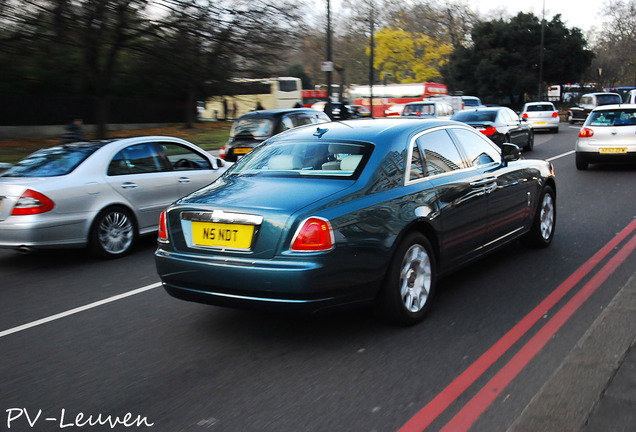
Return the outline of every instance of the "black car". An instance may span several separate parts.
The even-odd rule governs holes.
[[[510,143],[515,144],[528,151],[532,151],[534,144],[534,134],[531,126],[521,119],[515,112],[508,108],[504,107],[485,107],[481,108],[473,108],[461,111],[453,115],[451,119],[471,125],[483,134],[489,138],[496,144],[501,147],[504,143]]]
[[[369,117],[371,113],[362,106],[356,105],[347,105],[341,102],[331,102],[331,117],[334,121],[339,120],[345,120],[363,117]],[[326,113],[326,101],[321,101],[312,105],[311,108],[322,111]]]
[[[290,109],[260,110],[247,113],[239,117],[233,124],[228,141],[220,150],[220,157],[227,161],[234,162],[268,138],[279,133],[300,126],[327,122],[331,120],[324,112],[307,108],[292,108]]]
[[[621,104],[622,102],[621,96],[617,93],[601,92],[585,94],[581,97],[579,104],[576,106],[568,109],[568,120],[570,124],[574,124],[576,122],[585,122],[590,112],[597,107],[605,105]]]

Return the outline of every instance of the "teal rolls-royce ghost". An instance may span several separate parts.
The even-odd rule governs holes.
[[[556,220],[556,187],[552,164],[538,160],[521,160],[518,146],[505,144],[501,149],[473,128],[460,122],[416,119],[375,119],[364,121],[344,121],[297,128],[271,138],[242,159],[215,182],[177,201],[162,214],[155,262],[166,292],[181,299],[231,307],[258,307],[267,309],[313,312],[353,306],[372,305],[394,322],[410,325],[423,319],[439,277],[515,239],[540,247],[551,244]]]

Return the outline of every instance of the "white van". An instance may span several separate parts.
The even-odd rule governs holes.
[[[633,89],[629,91],[625,97],[627,99],[623,101],[623,103],[632,104],[636,104],[636,89]]]

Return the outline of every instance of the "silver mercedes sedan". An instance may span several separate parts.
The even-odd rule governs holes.
[[[173,201],[212,182],[224,172],[229,165],[183,139],[163,136],[145,136],[105,141],[80,142],[42,149],[30,155],[0,175],[0,248],[11,248],[22,251],[41,248],[87,247],[97,256],[111,258],[123,256],[131,251],[138,236],[156,232],[160,213]]]

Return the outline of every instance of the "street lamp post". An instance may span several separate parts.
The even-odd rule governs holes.
[[[330,4],[330,0],[327,0],[327,62],[332,63],[332,49],[331,26],[331,19]],[[328,115],[331,117],[331,106],[332,68],[329,68],[326,73],[327,75],[327,100],[326,102]]]
[[[544,43],[545,21],[545,0],[543,2],[542,20],[541,23],[540,46],[539,71],[538,98],[542,101],[543,75],[544,51]]]
[[[373,118],[373,93],[374,71],[374,12],[373,1],[371,0],[370,3],[370,49],[369,72],[369,79],[370,101],[370,106],[371,118]]]

